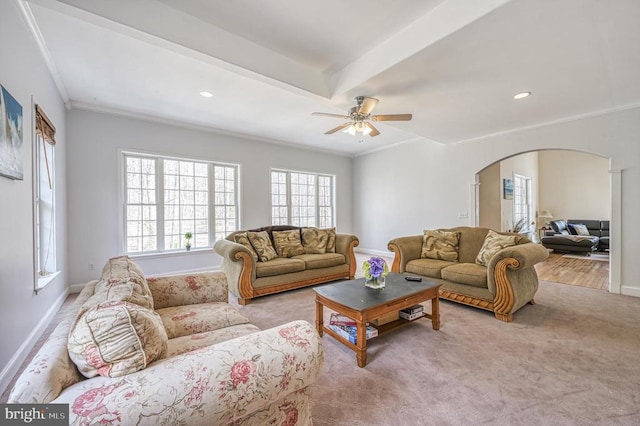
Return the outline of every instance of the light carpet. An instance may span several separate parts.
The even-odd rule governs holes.
[[[541,282],[535,305],[527,305],[515,314],[513,323],[497,321],[492,313],[447,301],[441,301],[441,330],[433,331],[428,320],[419,321],[370,341],[367,367],[357,368],[354,352],[328,336],[322,337],[326,363],[312,393],[314,425],[516,425],[640,425],[640,299],[591,289]],[[255,324],[264,329],[295,319],[315,320],[314,292],[311,287],[256,299],[247,306],[237,306]]]
[[[609,256],[608,254],[598,253],[592,253],[589,255],[569,254],[565,254],[561,257],[567,258],[580,259],[587,260],[600,261],[609,262]]]

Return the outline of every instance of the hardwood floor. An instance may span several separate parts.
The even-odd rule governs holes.
[[[563,254],[551,252],[547,260],[535,266],[539,279],[542,280],[583,287],[606,290],[609,284],[609,262],[589,259],[563,257]]]

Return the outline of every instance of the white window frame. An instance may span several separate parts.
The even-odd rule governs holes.
[[[336,226],[336,205],[335,201],[336,185],[336,179],[335,175],[302,171],[289,170],[272,168],[270,171],[270,185],[271,207],[271,224],[275,224],[274,207],[286,207],[286,224],[280,221],[276,224],[283,224],[292,225],[292,180],[291,178],[292,174],[315,176],[315,226],[318,227],[327,228]],[[282,194],[273,194],[274,177],[274,173],[281,173],[286,175],[286,192],[285,197],[286,201],[286,205],[279,204],[273,205],[274,197]],[[321,178],[330,179],[330,206],[320,205],[320,182]],[[321,218],[320,209],[323,207],[329,207],[331,212],[331,223],[321,223]],[[297,224],[294,226],[312,226],[304,224]]]
[[[532,179],[526,176],[514,173],[513,177],[514,187],[513,210],[513,222],[514,226],[522,217],[525,219],[525,227],[519,233],[526,233],[531,232],[531,225],[533,214],[532,185]]]
[[[151,256],[156,255],[186,253],[184,247],[170,249],[166,248],[165,230],[164,187],[164,160],[181,161],[206,164],[208,171],[208,239],[206,245],[199,248],[195,247],[192,251],[210,250],[217,239],[226,237],[227,234],[240,228],[240,195],[239,191],[240,179],[240,166],[236,164],[218,162],[207,159],[183,157],[178,156],[126,150],[119,150],[119,177],[122,181],[120,185],[120,206],[121,248],[121,252],[132,257]],[[127,157],[134,157],[155,160],[155,194],[156,234],[156,250],[128,251],[127,237]],[[233,220],[233,230],[217,230],[216,223],[215,185],[216,181],[215,174],[216,167],[232,168],[234,172],[233,199],[236,203],[231,206],[235,209],[235,218],[231,219],[225,218],[225,222]],[[195,245],[195,238],[190,242]],[[230,206],[225,204],[224,208]]]
[[[58,266],[57,255],[56,183],[55,146],[46,141],[42,135],[37,131],[34,124],[33,133],[33,211],[34,265],[34,290],[36,294],[61,273]],[[50,209],[50,216],[43,212],[45,205]],[[34,118],[36,115],[36,107],[34,101]]]

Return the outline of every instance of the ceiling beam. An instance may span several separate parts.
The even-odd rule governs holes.
[[[485,0],[480,2],[464,0],[445,0],[436,7],[394,35],[390,37],[339,71],[329,77],[331,97],[343,94],[417,53],[425,49],[512,0]]]

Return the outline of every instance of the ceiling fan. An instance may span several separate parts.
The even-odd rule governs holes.
[[[334,114],[317,112],[311,113],[314,115],[338,118],[341,118],[349,121],[324,133],[331,134],[341,130],[352,135],[359,133],[373,137],[381,133],[373,126],[372,122],[389,121],[408,121],[412,119],[412,114],[397,114],[371,115],[371,112],[378,102],[378,99],[364,96],[358,96],[353,99],[357,102],[357,105],[351,108],[347,115]]]

